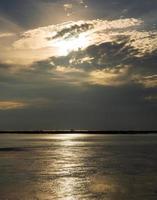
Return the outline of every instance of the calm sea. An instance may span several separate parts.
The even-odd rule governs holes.
[[[78,134],[40,135],[5,135],[0,135],[0,200],[157,200],[157,135],[89,135]]]

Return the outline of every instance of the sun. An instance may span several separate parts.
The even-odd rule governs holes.
[[[72,37],[65,39],[64,38],[62,39],[56,40],[55,45],[55,46],[57,49],[57,54],[59,54],[59,56],[65,56],[69,54],[69,53],[73,51],[77,51],[85,48],[88,46],[88,39],[85,34],[81,33],[83,34],[77,35],[79,36]]]

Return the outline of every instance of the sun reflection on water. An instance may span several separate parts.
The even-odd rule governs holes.
[[[67,134],[63,135],[60,135],[61,139],[58,151],[58,155],[59,159],[57,164],[56,162],[56,170],[57,170],[61,171],[58,173],[62,176],[58,179],[58,183],[57,192],[56,190],[58,198],[60,198],[66,200],[76,200],[77,190],[80,186],[80,182],[78,177],[74,177],[74,175],[76,172],[78,164],[81,165],[83,164],[79,158],[79,152],[75,150],[76,140],[73,140],[83,136],[80,134]]]
[[[120,200],[125,199],[129,200],[148,199],[156,199],[156,185],[157,181],[156,170],[156,150],[154,150],[154,144],[156,145],[156,136],[121,136],[109,135],[105,136],[95,135],[69,134],[61,135],[49,135],[28,135],[0,136],[1,146],[5,143],[13,146],[11,149],[5,148],[0,153],[0,171],[1,177],[0,181],[1,185],[0,195],[0,199],[16,199],[29,200],[33,199],[44,200],[94,200],[98,199],[103,200]],[[153,149],[151,157],[149,158],[150,152],[146,150],[146,146]],[[19,144],[18,148],[23,147],[21,150],[17,151],[15,144]],[[136,142],[140,143],[140,149],[137,143],[133,144],[133,142]]]

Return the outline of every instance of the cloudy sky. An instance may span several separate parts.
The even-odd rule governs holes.
[[[142,130],[157,129],[157,43],[157,0],[151,0],[80,0],[0,0],[0,116],[0,129],[18,129],[68,129],[72,128],[77,129],[106,129],[115,130],[123,129]]]

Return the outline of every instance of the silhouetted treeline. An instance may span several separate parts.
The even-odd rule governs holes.
[[[121,130],[116,130],[118,131],[112,130],[114,131],[110,130],[76,130],[72,129],[70,130],[16,130],[18,131],[12,130],[4,130],[4,131],[2,130],[1,129],[0,134],[62,134],[60,133],[65,134],[73,134],[77,133],[86,134],[153,134],[157,133],[157,130],[145,131],[141,130],[143,131],[137,130],[138,131],[134,130],[125,130],[127,131]]]

